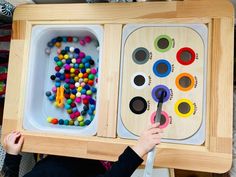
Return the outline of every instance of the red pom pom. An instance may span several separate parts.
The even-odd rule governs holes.
[[[70,94],[64,94],[64,96],[66,99],[70,99]]]
[[[65,74],[65,78],[68,79],[70,79],[70,74]]]
[[[55,119],[52,119],[51,123],[54,124],[58,124],[58,119],[54,118]]]
[[[76,107],[76,104],[73,102],[70,104],[72,108]]]
[[[88,99],[83,99],[83,104],[88,105],[89,101]]]
[[[75,85],[74,84],[70,84],[70,89],[74,89],[75,87]]]
[[[77,68],[74,73],[76,75],[80,74],[79,73],[79,70]]]
[[[88,85],[93,86],[94,82],[93,80],[89,80],[88,83]]]
[[[55,71],[59,72],[61,68],[58,66],[56,66],[55,69]]]
[[[67,42],[72,42],[73,41],[73,37],[67,37]]]
[[[88,73],[84,73],[83,76],[83,78],[88,78]]]

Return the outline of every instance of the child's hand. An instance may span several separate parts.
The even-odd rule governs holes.
[[[4,147],[7,153],[10,154],[14,155],[18,155],[20,151],[23,144],[24,137],[23,139],[23,137],[19,131],[15,131],[7,135],[4,139]]]
[[[157,123],[150,126],[152,127],[148,129],[142,133],[138,141],[137,145],[133,147],[133,150],[141,157],[142,157],[158,144],[160,144],[161,138],[162,138],[163,130],[157,127],[161,124]]]

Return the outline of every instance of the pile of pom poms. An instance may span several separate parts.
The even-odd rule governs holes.
[[[46,95],[51,102],[57,107],[66,110],[69,115],[70,119],[61,119],[49,117],[47,118],[47,122],[54,124],[64,125],[85,126],[90,124],[94,118],[95,114],[96,102],[96,94],[97,90],[96,86],[98,69],[96,68],[94,59],[91,56],[87,55],[78,48],[71,46],[66,46],[62,49],[62,42],[69,43],[78,43],[82,46],[92,42],[92,38],[90,36],[86,36],[82,39],[80,41],[78,37],[57,37],[48,42],[47,47],[45,50],[46,54],[50,54],[52,48],[57,46],[57,54],[54,58],[55,66],[55,74],[51,75],[50,78],[54,83],[55,85],[53,86],[51,91],[47,91]],[[99,48],[97,40],[95,44],[98,50]],[[80,111],[79,108],[83,108]]]

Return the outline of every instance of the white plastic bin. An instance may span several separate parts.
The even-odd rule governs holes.
[[[103,40],[103,29],[101,25],[37,25],[32,28],[30,47],[29,55],[28,72],[26,91],[25,98],[23,125],[23,128],[27,130],[34,131],[52,133],[59,133],[71,135],[95,135],[97,131],[97,127],[98,119],[97,115],[99,109],[97,104],[96,107],[96,113],[92,122],[87,126],[79,127],[81,126],[58,125],[54,125],[47,122],[47,116],[54,117],[65,119],[70,119],[68,114],[65,109],[60,109],[55,107],[48,99],[45,93],[52,88],[54,84],[50,78],[50,75],[56,71],[54,71],[55,63],[53,58],[56,54],[57,47],[52,48],[50,55],[45,53],[45,48],[47,47],[47,43],[52,39],[59,36],[69,36],[84,37],[88,35],[92,37],[92,42],[83,47],[78,43],[71,43],[70,46],[77,47],[87,55],[90,55],[95,61],[95,66],[100,69],[99,64],[102,58],[102,54],[101,47],[99,52],[94,44],[95,41],[99,43],[100,46],[102,46]],[[99,98],[99,81],[96,85],[97,90],[96,97],[96,103]],[[69,44],[64,43],[62,47]],[[98,79],[99,77],[99,71],[98,73]]]

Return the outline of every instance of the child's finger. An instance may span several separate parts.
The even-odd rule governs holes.
[[[153,123],[155,124],[151,124],[150,127],[149,125],[147,130],[149,130],[157,127],[161,124],[159,123]]]
[[[156,144],[157,145],[161,143],[161,140],[160,139],[155,142]]]
[[[19,133],[18,135],[16,131],[15,133],[12,133],[9,138],[9,141],[13,142],[14,144],[16,140],[20,135]]]
[[[10,143],[15,135],[14,133],[11,133],[8,138],[8,141],[10,141]]]
[[[160,134],[153,134],[152,137],[154,139],[161,139],[162,135]]]
[[[17,144],[16,142],[17,138],[18,138],[22,135],[20,134],[14,134],[12,137],[12,142],[16,143]]]
[[[154,134],[152,138],[154,141],[159,140],[162,138],[162,135],[158,134],[155,135]]]
[[[152,124],[152,128],[155,128],[159,126],[161,124],[159,122],[157,123]]]
[[[21,136],[17,144],[21,146],[22,146],[24,139],[24,138],[25,137]]]
[[[12,138],[14,134],[15,133],[10,133],[7,138],[7,141],[10,142],[11,142]]]
[[[19,134],[21,134],[20,131],[19,131],[14,132],[18,135]]]
[[[164,132],[163,131],[163,130],[158,128],[154,128],[150,130],[151,135],[152,134],[156,134]]]
[[[7,144],[8,139],[9,141],[9,136],[12,134],[7,134],[4,139],[5,144]]]

